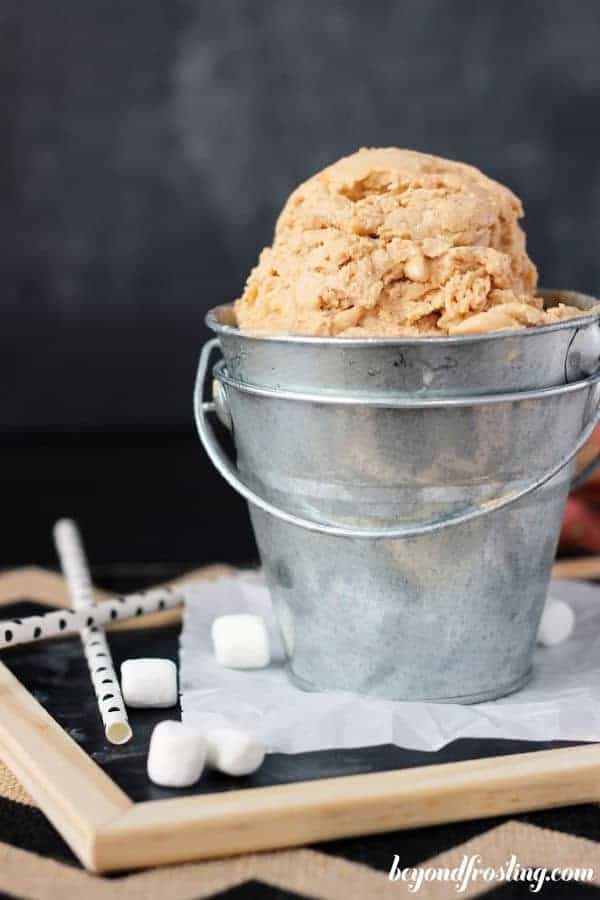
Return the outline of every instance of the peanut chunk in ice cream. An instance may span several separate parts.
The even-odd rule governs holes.
[[[392,149],[364,149],[331,165],[299,186],[289,198],[277,222],[273,244],[263,250],[234,309],[239,328],[258,334],[291,334],[339,337],[461,335],[547,324],[581,314],[580,310],[560,304],[545,311],[542,299],[536,296],[537,272],[526,251],[525,236],[518,222],[523,213],[520,201],[511,191],[468,165],[412,151]]]

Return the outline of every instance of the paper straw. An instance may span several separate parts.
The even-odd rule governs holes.
[[[123,744],[130,740],[132,734],[121,692],[104,631],[97,625],[86,626],[81,631],[81,638],[105,731],[106,738],[113,744]],[[61,565],[71,596],[73,605],[76,611],[87,612],[94,604],[94,592],[81,538],[75,522],[64,519],[57,522],[54,528],[54,538]]]
[[[184,605],[184,595],[167,587],[110,598],[100,603],[95,603],[82,610],[62,609],[18,619],[0,621],[0,650],[59,636],[64,637],[78,633],[86,627],[101,627],[112,622],[124,621]]]

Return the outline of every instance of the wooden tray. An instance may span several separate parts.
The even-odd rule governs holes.
[[[272,754],[256,776],[236,780],[214,773],[202,779],[198,786],[182,793],[153,787],[145,776],[145,755],[150,731],[165,711],[130,711],[135,740],[121,748],[111,748],[104,739],[81,650],[77,639],[59,640],[6,650],[0,668],[0,754],[88,870],[103,872],[298,845],[329,839],[600,800],[600,748],[596,745],[549,745],[507,741],[458,741],[436,754],[387,747],[293,755]],[[60,576],[37,569],[24,569],[0,575],[0,603],[7,617],[34,612],[40,606],[66,606],[67,592]],[[177,611],[167,611],[129,627],[124,622],[115,627],[111,642],[116,664],[129,655],[177,655]],[[215,567],[179,581],[221,573]]]

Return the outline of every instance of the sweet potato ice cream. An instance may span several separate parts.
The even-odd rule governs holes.
[[[289,198],[277,222],[273,244],[263,250],[241,296],[235,303],[236,322],[242,330],[264,335],[275,334],[352,337],[461,335],[547,324],[582,313],[563,304],[544,310],[542,298],[536,297],[537,272],[525,249],[525,235],[518,222],[524,213],[520,201],[511,191],[468,165],[412,151],[390,148],[364,149],[333,164],[298,187]]]

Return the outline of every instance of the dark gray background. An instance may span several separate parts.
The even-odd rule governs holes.
[[[363,0],[223,0],[213,3],[152,0],[61,0],[5,0],[1,13],[1,234],[0,423],[7,428],[185,425],[191,421],[191,385],[208,307],[236,297],[260,248],[269,241],[274,219],[291,187],[322,166],[362,145],[400,145],[467,160],[511,186],[525,201],[530,250],[547,285],[599,290],[598,236],[600,232],[600,4],[593,2],[442,0],[370,3]]]

